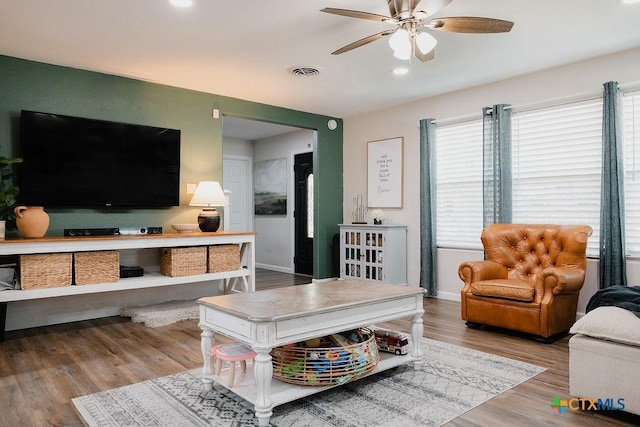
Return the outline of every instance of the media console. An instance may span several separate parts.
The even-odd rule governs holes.
[[[151,268],[145,268],[145,274],[141,277],[124,278],[114,283],[106,283],[76,286],[78,285],[41,289],[0,291],[0,343],[4,339],[7,305],[11,302],[77,295],[138,289],[221,280],[225,281],[225,290],[232,288],[236,280],[242,279],[244,291],[255,292],[255,232],[225,232],[197,233],[176,233],[133,235],[96,236],[86,237],[49,237],[34,239],[8,239],[0,242],[0,255],[15,255],[114,250],[139,250],[155,248],[202,246],[226,244],[239,244],[240,248],[241,267],[237,270],[178,277],[163,276],[159,272],[159,265]]]

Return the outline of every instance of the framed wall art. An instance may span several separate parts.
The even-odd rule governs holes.
[[[373,208],[402,208],[403,202],[403,137],[368,142],[367,149],[367,172],[368,176],[367,183],[368,207]]]
[[[287,214],[287,158],[274,159],[256,162],[254,169],[254,189],[255,193],[254,197],[255,211],[255,215],[275,215],[282,216]]]

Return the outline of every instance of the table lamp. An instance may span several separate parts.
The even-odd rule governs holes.
[[[214,206],[227,206],[228,203],[224,193],[219,183],[212,181],[203,181],[198,184],[195,192],[189,204],[191,206],[199,206],[204,207],[198,216],[198,224],[201,231],[206,232],[214,232],[218,230],[220,223],[220,217],[218,212]]]

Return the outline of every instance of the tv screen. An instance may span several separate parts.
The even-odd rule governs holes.
[[[22,111],[21,118],[22,162],[19,200],[22,204],[48,207],[105,208],[153,208],[179,205],[180,130],[75,117],[40,112]]]

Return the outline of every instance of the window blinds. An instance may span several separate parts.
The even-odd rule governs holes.
[[[513,223],[524,223],[589,224],[595,231],[589,241],[587,251],[589,255],[597,255],[599,244],[599,225],[602,136],[602,99],[591,100],[517,113],[512,115],[513,143]]]
[[[436,193],[436,203],[437,243],[438,247],[472,248],[481,249],[480,235],[482,231],[482,220],[483,216],[482,203],[482,164],[483,160],[482,149],[482,119],[473,121],[436,127],[436,178],[437,182]]]
[[[625,174],[624,179],[625,183],[625,227],[626,251],[628,255],[635,256],[640,256],[640,91],[623,93],[622,107],[623,109],[623,129]]]

